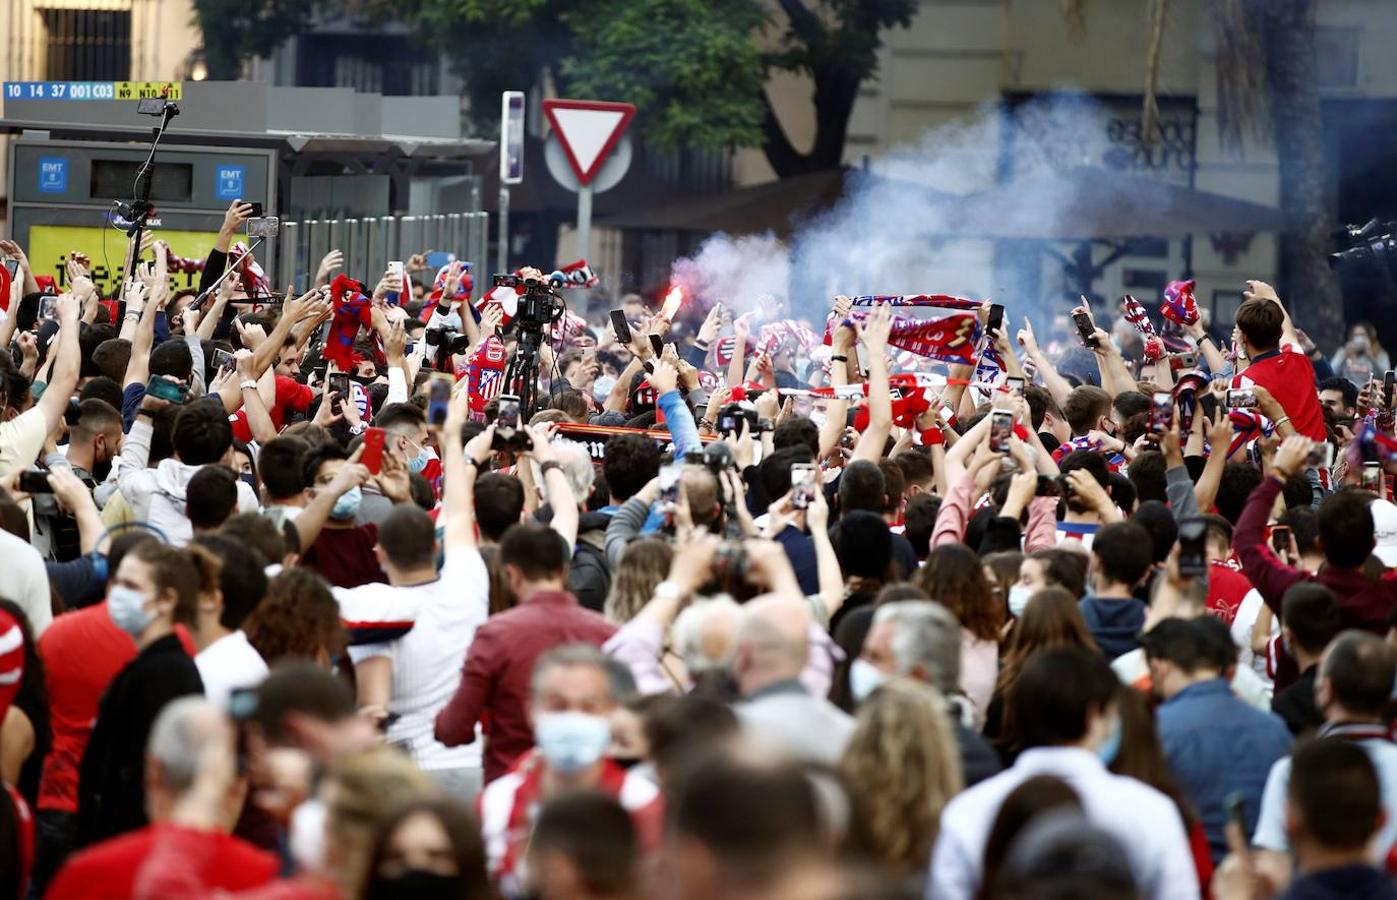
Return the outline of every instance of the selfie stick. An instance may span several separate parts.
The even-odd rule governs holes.
[[[225,279],[236,270],[234,263],[230,261],[226,266],[223,274],[208,288],[197,296],[189,305],[189,308],[199,310],[208,297],[216,291]],[[259,236],[244,254],[240,255],[236,261],[238,265],[266,240]],[[249,298],[250,302],[257,302],[251,298]]]
[[[140,253],[140,244],[150,216],[155,211],[149,201],[152,179],[153,158],[171,119],[181,111],[175,103],[165,100],[157,113],[161,118],[160,124],[153,129],[153,140],[147,157],[137,174],[134,186],[135,199],[130,203],[130,223],[126,232],[130,241],[125,275],[133,278],[135,265]],[[142,101],[140,112],[152,115],[146,109],[151,101]]]

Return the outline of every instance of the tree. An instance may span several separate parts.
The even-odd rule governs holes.
[[[908,26],[919,5],[918,0],[817,0],[813,4],[798,0],[778,0],[788,23],[780,49],[766,57],[770,67],[809,75],[814,83],[816,134],[811,151],[802,155],[787,137],[764,91],[763,150],[780,178],[842,166],[849,121],[862,82],[877,74],[877,52],[881,48],[883,29]]]
[[[392,14],[415,25],[433,45],[448,54],[467,83],[473,108],[481,111],[479,125],[492,125],[499,92],[508,89],[527,89],[551,76],[559,92],[635,103],[639,108],[638,124],[648,140],[661,147],[761,146],[780,177],[841,166],[850,115],[862,81],[875,75],[884,28],[909,25],[918,0],[778,0],[786,24],[776,35],[763,0],[411,0],[391,5]],[[816,138],[809,153],[799,152],[782,129],[763,87],[772,71],[802,72],[814,81]]]
[[[1344,312],[1339,283],[1327,260],[1334,223],[1328,200],[1323,119],[1316,81],[1315,0],[1215,0],[1210,4],[1217,41],[1216,57],[1220,135],[1224,146],[1240,154],[1246,134],[1269,135],[1276,150],[1280,179],[1280,205],[1289,223],[1280,240],[1282,274],[1291,309],[1303,308],[1302,323],[1320,345],[1333,346],[1343,341]],[[1147,64],[1144,110],[1148,134],[1159,55],[1169,0],[1155,0],[1150,16],[1151,50]],[[1070,22],[1081,28],[1082,0],[1069,0],[1063,5]]]
[[[235,80],[240,77],[242,62],[255,56],[269,53],[291,36],[307,27],[317,7],[314,0],[194,0],[195,17],[204,37],[204,52],[209,78],[213,80]]]

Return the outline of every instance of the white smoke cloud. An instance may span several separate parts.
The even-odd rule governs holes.
[[[788,299],[794,311],[818,323],[835,294],[945,293],[1009,303],[1012,315],[1047,313],[1040,299],[1068,289],[1057,264],[1044,262],[1035,254],[1020,260],[1011,245],[975,237],[995,222],[977,221],[956,197],[995,186],[1002,167],[1015,179],[1080,165],[1101,165],[1110,155],[1106,110],[1087,97],[1059,95],[1021,105],[1011,116],[998,106],[985,106],[966,119],[929,130],[917,142],[896,148],[870,165],[871,178],[854,172],[845,197],[826,214],[799,227],[786,244],[769,235],[740,237],[717,234],[705,241],[693,257],[675,261],[673,276],[708,302],[719,300],[741,311],[762,307],[764,295]],[[1015,196],[1014,208],[1001,213],[1051,219],[1064,213],[1070,197],[1050,186]]]

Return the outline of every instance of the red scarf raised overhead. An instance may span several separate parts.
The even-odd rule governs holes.
[[[361,327],[368,329],[372,327],[372,303],[362,284],[341,273],[331,283],[330,290],[334,313],[328,338],[322,351],[323,358],[334,363],[339,371],[349,371],[354,353],[353,348]]]

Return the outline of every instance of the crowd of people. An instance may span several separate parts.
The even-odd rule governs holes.
[[[1367,326],[1329,360],[1305,337],[1268,284],[1250,282],[1229,334],[1213,330],[1184,283],[1172,284],[1156,311],[1128,298],[1119,317],[1086,304],[1038,325],[988,302],[832,297],[824,321],[800,319],[771,297],[745,312],[739,298],[589,300],[585,264],[561,274],[556,321],[532,322],[524,301],[549,275],[522,269],[520,286],[477,290],[466,262],[416,256],[361,284],[328,254],[305,292],[275,293],[238,237],[253,207],[234,202],[205,260],[180,260],[155,239],[116,297],[102,297],[77,252],[59,273],[35,272],[18,243],[0,241],[13,273],[0,326],[0,649],[0,898],[679,898],[1397,898],[1397,749],[1390,730],[1397,650],[1397,516],[1386,471],[1397,458],[1392,372]],[[537,403],[511,395],[501,362],[538,349]],[[956,334],[929,340],[925,321],[898,314],[918,304],[953,310]],[[198,272],[198,290],[172,291],[173,266]]]

